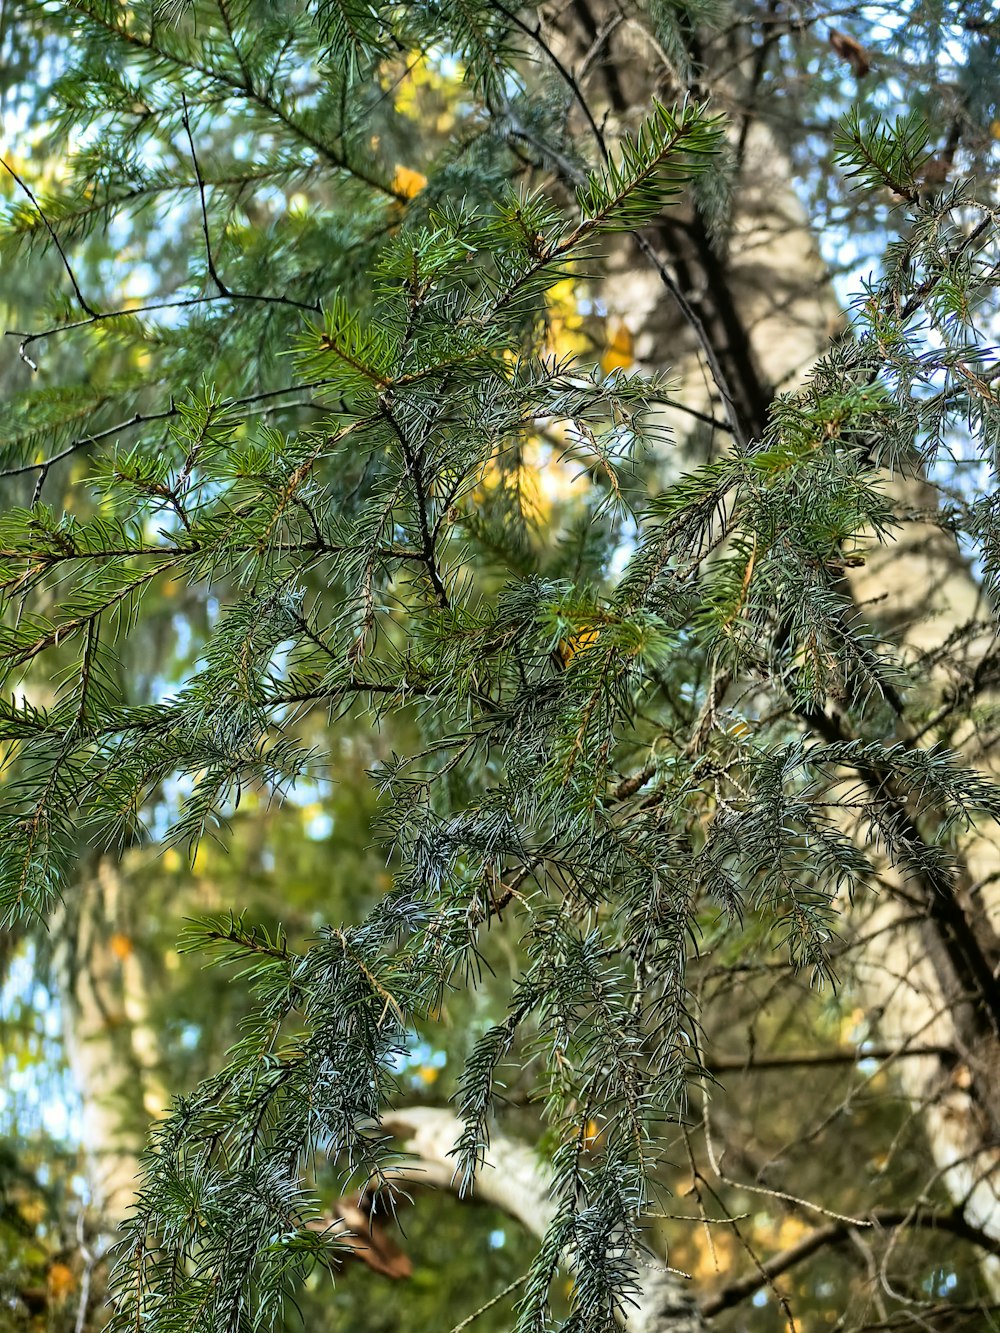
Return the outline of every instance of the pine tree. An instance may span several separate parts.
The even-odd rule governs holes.
[[[1000,794],[990,769],[997,536],[994,367],[995,205],[976,177],[943,183],[963,140],[988,160],[989,109],[965,104],[957,138],[929,116],[846,115],[833,148],[863,212],[894,200],[885,262],[801,387],[776,394],[766,385],[725,278],[740,128],[705,46],[745,25],[767,47],[758,7],[637,3],[620,22],[663,56],[665,95],[636,110],[635,75],[598,23],[585,48],[571,22],[489,0],[413,5],[335,1],[155,5],[80,0],[19,6],[16,41],[47,53],[54,73],[43,121],[69,155],[51,190],[36,189],[14,162],[4,252],[56,257],[59,293],[11,343],[32,386],[9,406],[2,439],[10,497],[0,522],[3,784],[0,898],[9,921],[46,919],[73,893],[84,855],[223,840],[248,791],[286,799],[337,774],[336,739],[357,726],[382,730],[392,747],[373,774],[392,885],[357,920],[329,920],[303,945],[233,908],[189,926],[181,946],[238,969],[254,1005],[227,1060],[157,1123],[117,1256],[115,1329],[271,1328],[300,1275],[352,1250],[319,1203],[315,1175],[330,1163],[342,1194],[361,1189],[383,1211],[402,1206],[420,1119],[401,1105],[400,1070],[451,996],[481,989],[494,935],[511,934],[519,959],[498,1013],[471,1044],[456,1088],[453,1149],[420,1149],[463,1192],[486,1191],[510,1065],[526,1064],[541,1124],[534,1180],[541,1245],[520,1294],[519,1330],[548,1328],[555,1274],[572,1273],[570,1330],[699,1327],[699,1317],[647,1251],[673,1141],[714,1076],[703,994],[711,964],[782,969],[829,996],[861,902],[880,884],[919,916],[956,1033],[950,1068],[986,1127],[965,1154],[985,1187],[996,1131],[997,950],[989,919]],[[981,600],[931,651],[868,607],[868,573],[915,517],[943,534]],[[673,301],[712,382],[706,402],[677,390],[668,369],[634,374],[630,352],[595,346],[594,308],[626,246]],[[175,590],[208,610],[190,669],[135,684],[125,669]],[[81,249],[118,227],[140,247],[162,245],[149,296],[87,284]],[[987,1252],[1000,1228],[971,1188],[934,1223]],[[998,42],[989,15],[964,19],[970,51]],[[709,449],[676,439],[678,412],[713,432]],[[904,1017],[889,1029],[902,1047],[919,1039]]]

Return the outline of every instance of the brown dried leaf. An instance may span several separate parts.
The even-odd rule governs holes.
[[[345,1196],[336,1202],[334,1217],[329,1221],[318,1221],[308,1224],[311,1229],[329,1231],[336,1239],[341,1260],[346,1262],[349,1257],[345,1250],[376,1272],[392,1279],[406,1279],[412,1274],[412,1261],[383,1226],[372,1219],[362,1206],[363,1195]]]
[[[928,186],[942,185],[946,182],[952,168],[952,163],[944,156],[935,156],[924,165],[922,176],[923,183]]]
[[[871,67],[871,57],[867,50],[855,39],[832,27],[829,31],[829,43],[834,52],[842,59],[849,63],[855,76],[860,79],[868,73]]]

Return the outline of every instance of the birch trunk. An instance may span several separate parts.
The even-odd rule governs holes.
[[[698,209],[654,225],[647,236],[667,271],[666,283],[627,242],[613,254],[601,295],[611,317],[629,327],[640,364],[681,377],[680,403],[714,418],[727,417],[737,438],[760,436],[775,389],[794,386],[843,325],[785,157],[761,121],[735,115],[735,213],[727,246],[719,248]],[[957,847],[954,880],[948,887],[882,866],[879,897],[863,932],[875,940],[858,962],[858,984],[871,1016],[891,1044],[938,1043],[952,1054],[896,1062],[898,1078],[922,1119],[935,1169],[969,1221],[994,1238],[1000,1237],[1000,951],[995,928],[1000,915],[1000,842],[993,827],[976,829]],[[956,543],[937,520],[939,493],[926,479],[885,478],[902,524],[893,538],[875,546],[847,589],[857,612],[906,660],[920,662],[921,688],[905,701],[889,741],[928,746],[943,741],[996,777],[995,736],[981,734],[963,706],[1000,679],[995,619]],[[665,100],[688,91],[713,94],[716,105],[740,107],[742,54],[729,52],[731,72],[713,86],[709,74],[699,89],[680,89],[662,57],[628,24],[616,24],[602,5],[574,0],[550,35],[565,65],[580,72],[594,119],[612,132],[640,118],[654,92]],[[855,739],[849,718],[835,707],[800,719],[820,739]],[[934,833],[935,811],[906,814],[917,840]],[[669,417],[679,436],[692,436],[691,417],[676,411]],[[990,1258],[985,1271],[993,1289],[1000,1293],[1000,1270]],[[920,719],[938,715],[942,724],[924,731]],[[715,436],[708,449],[728,447]],[[683,309],[670,285],[685,298]],[[706,427],[697,427],[704,448]]]
[[[158,1040],[148,1020],[148,994],[140,958],[135,946],[134,899],[128,896],[117,864],[106,856],[92,866],[55,914],[50,924],[54,942],[53,955],[61,1007],[66,1055],[83,1105],[79,1132],[87,1158],[94,1205],[112,1233],[133,1203],[138,1166],[150,1118],[161,1114],[167,1099],[157,1074]]]

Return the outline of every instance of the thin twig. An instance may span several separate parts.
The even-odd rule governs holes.
[[[74,1333],[83,1333],[86,1327],[92,1275],[100,1257],[98,1247],[92,1249],[86,1242],[84,1223],[84,1213],[78,1214],[77,1225],[78,1247],[84,1262],[80,1283],[80,1292],[74,1329]]]
[[[529,1270],[509,1284],[495,1296],[454,1327],[449,1333],[460,1333],[486,1312],[526,1283],[531,1274]]]
[[[232,293],[222,280],[216,268],[211,245],[205,186],[198,161],[191,126],[186,95],[182,90],[182,123],[188,140],[199,196],[202,226],[206,252],[208,271],[222,296],[230,297]]]
[[[97,313],[87,318],[56,325],[46,329],[30,332],[9,329],[4,331],[5,337],[18,337],[22,340],[20,346],[22,360],[28,360],[22,353],[32,343],[62,333],[97,323],[128,317],[137,317],[158,312],[162,310],[183,308],[235,298],[236,293],[217,294],[175,299]],[[312,308],[318,313],[320,309],[318,305]]]
[[[759,1057],[746,1055],[722,1056],[705,1060],[704,1067],[709,1073],[766,1071],[802,1067],[814,1067],[859,1064],[866,1061],[893,1061],[901,1058],[928,1057],[947,1058],[956,1055],[953,1047],[932,1044],[911,1047],[877,1046],[828,1051],[796,1052]]]
[[[85,298],[73,271],[63,246],[30,187],[4,159],[0,158],[0,165],[8,172],[30,201],[56,247],[72,285],[79,304],[90,318],[97,318],[97,313]]]

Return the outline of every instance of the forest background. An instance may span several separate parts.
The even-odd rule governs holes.
[[[0,1155],[0,1322],[12,1329],[494,1329],[836,1329],[996,1327],[1000,1308],[997,674],[996,188],[1000,22],[988,2],[825,6],[766,0],[574,0],[537,6],[296,0],[6,2],[0,10],[3,70],[1,663],[2,1135]]]

